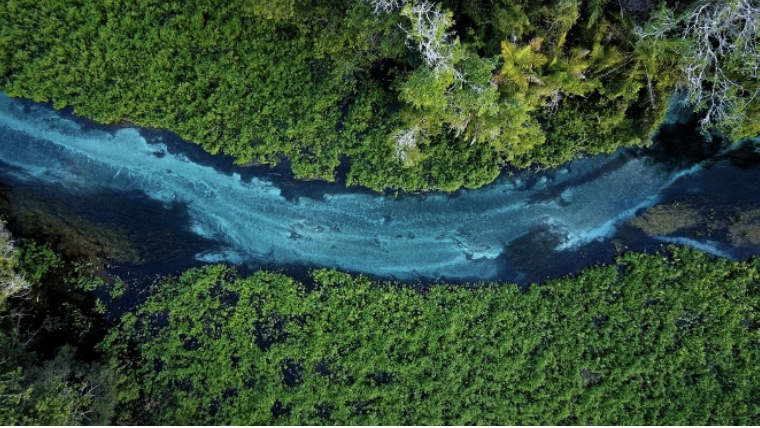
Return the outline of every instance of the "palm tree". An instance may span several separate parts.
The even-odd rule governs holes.
[[[543,54],[539,53],[543,39],[539,37],[533,39],[530,43],[522,47],[519,47],[508,41],[502,41],[501,46],[501,51],[504,62],[500,73],[497,77],[497,83],[506,80],[514,84],[519,92],[526,92],[531,83],[538,84],[544,84],[535,74],[534,70],[544,65],[549,60]]]
[[[670,88],[680,79],[680,73],[678,69],[680,56],[680,40],[647,38],[639,41],[636,45],[632,55],[633,62],[632,73],[638,73],[640,80],[646,79],[647,86],[650,102],[653,106],[656,104],[655,89],[655,81],[658,85]]]
[[[591,65],[587,58],[591,51],[587,49],[577,48],[577,47],[570,50],[569,56],[561,60],[562,67],[574,75],[577,79],[585,79],[584,73]]]
[[[599,20],[602,14],[603,8],[608,0],[588,0],[587,6],[587,10],[589,15],[587,28],[590,28]]]
[[[594,81],[586,81],[585,73],[591,65],[589,58],[590,50],[575,47],[571,49],[567,56],[553,59],[548,68],[548,72],[544,79],[546,86],[536,91],[536,96],[548,99],[549,103],[558,101],[565,95],[573,94],[576,95],[581,95],[591,90],[594,86]]]

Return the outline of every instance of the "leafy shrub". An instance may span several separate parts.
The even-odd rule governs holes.
[[[156,285],[155,293],[136,315],[127,315],[105,344],[135,374],[145,399],[134,403],[134,413],[145,422],[164,424],[502,424],[637,424],[755,424],[760,418],[757,397],[760,385],[754,372],[758,362],[758,259],[741,264],[711,257],[692,249],[672,248],[670,255],[627,254],[618,259],[618,265],[592,268],[578,275],[531,287],[524,293],[511,284],[479,284],[473,287],[438,285],[424,291],[327,270],[316,270],[309,288],[282,274],[260,272],[242,279],[224,265],[193,269],[178,278]],[[139,358],[123,359],[127,349],[139,349]]]

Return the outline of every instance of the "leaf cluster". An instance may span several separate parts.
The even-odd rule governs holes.
[[[368,2],[341,0],[276,1],[150,0],[10,0],[0,3],[0,89],[10,95],[50,102],[59,109],[71,105],[76,113],[107,123],[126,123],[172,130],[213,154],[222,153],[234,157],[238,164],[275,164],[287,160],[297,178],[334,180],[343,155],[351,159],[347,183],[376,189],[443,190],[481,186],[493,180],[503,166],[556,165],[580,155],[607,152],[632,144],[645,144],[662,119],[674,88],[683,81],[683,57],[698,41],[665,32],[663,37],[638,37],[637,29],[655,27],[660,16],[670,16],[676,8],[654,9],[648,1],[515,0],[387,2],[379,8]],[[751,136],[759,104],[749,98],[756,84],[743,78],[748,89],[732,95],[733,113],[741,128],[731,136]],[[750,69],[735,55],[727,59],[724,70]]]
[[[90,273],[76,268],[65,283],[70,293],[64,294],[50,282],[51,275],[61,274],[61,266],[66,263],[49,245],[23,239],[18,247],[0,221],[0,425],[45,425],[106,424],[113,420],[117,402],[116,389],[120,382],[117,373],[107,364],[83,361],[71,344],[81,344],[83,338],[90,334],[93,326],[91,311],[74,284],[92,282]]]
[[[212,266],[190,270],[178,278],[156,285],[155,293],[135,315],[128,315],[105,343],[136,377],[144,398],[132,402],[133,416],[147,424],[416,424],[543,425],[578,424],[629,425],[756,424],[760,416],[757,398],[760,388],[755,372],[758,362],[758,259],[740,263],[710,257],[693,249],[671,248],[669,254],[626,254],[613,266],[597,267],[523,291],[511,284],[478,284],[474,287],[438,285],[424,291],[323,269],[314,272],[308,287],[282,274],[261,271],[243,279],[227,266]],[[133,358],[123,358],[128,347],[138,352]]]

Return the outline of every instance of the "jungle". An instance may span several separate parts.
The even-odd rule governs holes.
[[[528,286],[500,283],[415,285],[383,282],[326,269],[313,270],[305,282],[277,272],[259,271],[244,277],[231,266],[209,265],[157,281],[141,304],[130,304],[124,283],[114,281],[109,285],[47,244],[16,240],[2,228],[1,301],[0,424],[168,424],[173,425],[356,424],[643,425],[753,425],[760,419],[760,382],[755,374],[760,357],[758,258],[738,263],[710,256],[693,249],[670,247],[656,254],[628,253],[619,257],[614,265],[593,267],[575,275]],[[108,293],[89,294],[98,288]]]
[[[622,146],[647,145],[674,95],[688,108],[701,114],[704,132],[734,141],[760,134],[758,92],[758,3],[754,0],[676,2],[647,0],[445,0],[435,3],[428,0],[168,0],[8,0],[0,3],[0,89],[9,95],[53,103],[56,108],[72,107],[77,114],[106,123],[120,123],[171,130],[211,152],[233,156],[240,165],[287,163],[297,178],[336,180],[344,164],[346,184],[381,189],[452,191],[462,187],[475,188],[493,181],[504,167],[552,167],[575,157],[611,152]]]
[[[193,267],[171,271],[167,256],[150,258],[160,270],[128,282],[112,271],[117,259],[128,269],[140,264],[140,247],[122,243],[141,238],[128,230],[91,220],[63,200],[46,205],[12,199],[5,183],[0,183],[0,425],[760,425],[760,258],[733,260],[684,246],[658,245],[640,253],[614,241],[616,260],[529,284],[483,280],[457,284],[433,279],[400,282],[319,266],[261,268],[193,259]],[[670,115],[686,115],[704,137],[722,148],[740,146],[755,159],[760,152],[751,140],[760,134],[760,2],[756,0],[129,0],[3,0],[0,4],[0,92],[50,105],[105,124],[169,130],[213,155],[232,157],[238,166],[281,166],[297,179],[335,181],[387,200],[410,195],[454,199],[457,190],[483,187],[509,171],[554,168],[580,157],[613,153],[624,147],[646,147]],[[625,223],[645,235],[727,236],[738,248],[760,243],[760,209],[753,205],[722,220],[697,200],[639,207],[639,217],[611,219],[610,229]],[[532,255],[516,244],[495,254],[519,262]],[[545,203],[574,203],[570,184]],[[0,158],[4,174],[26,177]],[[176,239],[157,228],[151,242]],[[181,212],[182,200],[165,204]],[[601,177],[613,167],[592,172]]]

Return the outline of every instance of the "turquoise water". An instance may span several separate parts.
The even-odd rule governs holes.
[[[163,229],[181,228],[186,236],[197,237],[192,242],[172,241],[166,245],[183,246],[195,261],[258,265],[331,267],[401,280],[423,277],[454,280],[503,278],[518,279],[527,271],[534,275],[545,263],[547,272],[572,262],[587,248],[597,248],[617,234],[623,222],[640,210],[673,196],[673,188],[685,189],[705,176],[705,165],[667,166],[628,151],[574,161],[559,169],[500,178],[496,183],[478,190],[464,190],[451,194],[411,195],[398,198],[318,183],[304,184],[304,191],[292,190],[294,183],[260,169],[235,168],[226,159],[200,154],[193,145],[185,152],[170,134],[136,129],[98,126],[47,106],[0,96],[0,170],[9,186],[43,187],[64,200],[85,202],[95,219],[99,206],[114,205],[116,199],[139,196],[134,204],[119,202],[119,212],[109,211],[109,222],[131,229],[135,235],[154,234]],[[704,239],[693,243],[729,257],[732,252]],[[146,200],[160,208],[144,216]],[[606,249],[599,253],[609,258],[612,253]],[[534,266],[522,269],[527,260]]]

